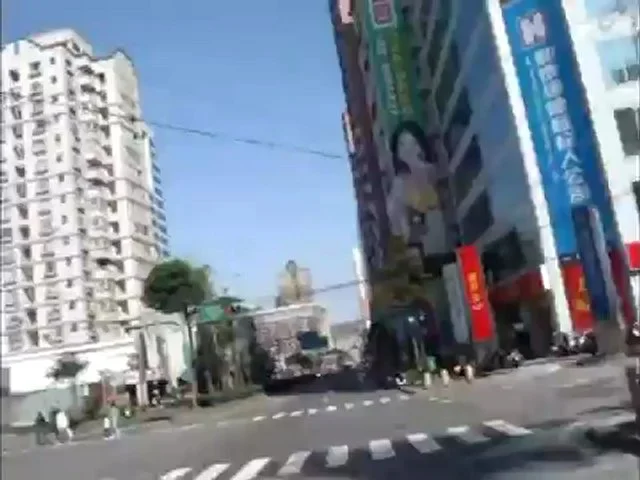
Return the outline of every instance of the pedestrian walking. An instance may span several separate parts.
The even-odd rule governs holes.
[[[45,445],[47,441],[47,435],[49,426],[45,416],[42,411],[39,411],[36,417],[34,424],[35,433],[36,437],[36,445]]]
[[[64,410],[60,409],[56,414],[55,421],[58,439],[60,441],[63,434],[68,442],[72,441],[74,435],[72,430],[70,427],[69,417]]]
[[[110,403],[109,414],[109,419],[112,435],[115,439],[120,437],[119,422],[120,411],[114,400]]]

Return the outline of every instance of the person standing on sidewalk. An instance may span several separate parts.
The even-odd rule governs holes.
[[[70,426],[69,417],[63,409],[60,409],[56,414],[55,420],[57,433],[59,442],[63,433],[66,437],[66,440],[70,442],[73,440],[73,432]]]
[[[40,446],[45,445],[47,441],[47,435],[49,427],[48,423],[42,411],[39,411],[36,417],[34,426],[36,438],[36,444]]]
[[[120,438],[119,421],[120,411],[115,401],[112,401],[110,405],[109,411],[109,415],[110,425],[112,433],[113,438]]]

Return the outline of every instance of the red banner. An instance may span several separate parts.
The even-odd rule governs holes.
[[[593,329],[594,321],[590,306],[590,299],[586,288],[584,274],[581,264],[578,260],[570,260],[572,261],[563,262],[561,266],[565,288],[566,295],[568,303],[574,331],[580,333]]]
[[[493,339],[494,335],[494,328],[492,314],[488,298],[488,294],[481,259],[476,246],[465,246],[457,249],[457,255],[461,273],[462,273],[465,296],[470,310],[471,328],[472,338],[474,342],[484,342]]]
[[[635,241],[626,245],[628,255],[629,259],[629,263],[631,270],[635,270],[640,271],[640,241]]]
[[[634,297],[629,280],[630,267],[627,263],[624,250],[616,249],[609,252],[612,276],[621,305],[621,309],[626,325],[632,325],[636,317],[635,308],[633,304]]]

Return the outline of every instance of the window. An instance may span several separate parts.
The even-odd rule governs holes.
[[[46,174],[48,171],[48,163],[46,159],[42,158],[37,160],[35,167],[35,171],[36,175]]]
[[[49,193],[49,180],[47,179],[39,179],[36,185],[36,194],[39,195],[44,195]]]
[[[636,36],[625,36],[599,42],[598,47],[599,57],[606,83],[609,87],[624,84],[630,82],[638,82],[640,79],[640,37]]]
[[[76,306],[76,302],[72,300],[72,301],[69,302],[69,310],[74,310]]]
[[[477,137],[474,135],[460,163],[454,172],[453,177],[454,192],[457,204],[460,204],[468,194],[472,186],[474,181],[482,169],[483,162],[481,152],[477,141]]]
[[[68,217],[66,215],[62,215],[61,218],[61,222],[63,225],[68,223]]]
[[[620,139],[625,155],[630,156],[640,154],[640,109],[624,108],[615,111],[614,114],[618,129]]]
[[[633,182],[632,187],[635,198],[638,211],[638,212],[640,216],[640,180],[638,180]]]
[[[42,237],[46,237],[52,235],[53,233],[53,226],[52,219],[49,217],[44,217],[40,219],[40,234]]]
[[[462,220],[462,226],[463,236],[466,243],[474,243],[489,229],[494,222],[489,196],[485,190],[473,203]]]
[[[593,18],[601,18],[615,13],[626,12],[633,12],[638,10],[638,0],[585,0],[585,7],[588,17]]]
[[[9,71],[9,75],[10,79],[14,82],[18,82],[20,79],[20,75],[18,70],[13,69]]]
[[[57,275],[57,271],[55,263],[56,262],[50,261],[46,262],[45,263],[45,277],[49,278],[53,277]]]
[[[50,57],[49,60],[50,65],[55,65],[56,61],[55,57]]]

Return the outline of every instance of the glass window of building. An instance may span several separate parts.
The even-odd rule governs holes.
[[[491,227],[494,222],[490,199],[488,194],[485,190],[477,198],[467,212],[462,220],[462,231],[465,242],[470,244],[475,242]]]
[[[619,133],[620,138],[625,155],[630,156],[640,154],[640,109],[628,108],[621,109],[617,109],[614,113]]]
[[[638,0],[584,0],[585,8],[588,17],[593,18],[601,18],[615,13],[624,12],[637,12],[640,4]]]
[[[624,84],[630,82],[638,82],[640,79],[640,37],[636,36],[626,36],[602,41],[598,43],[598,52],[606,84],[609,86],[615,86]]]

